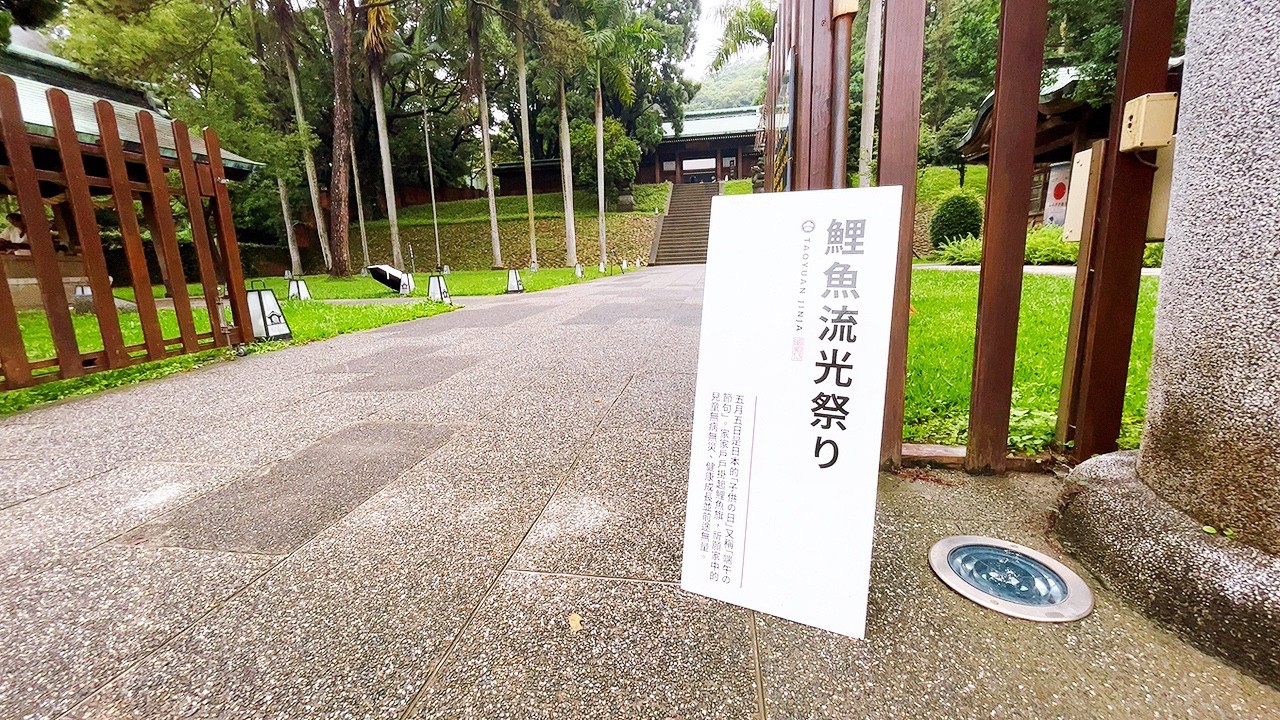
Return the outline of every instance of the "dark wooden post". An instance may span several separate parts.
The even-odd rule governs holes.
[[[843,188],[847,186],[848,123],[849,109],[849,87],[851,59],[852,24],[858,8],[858,0],[833,0],[833,90],[831,132],[831,173],[829,183],[831,188]]]
[[[833,53],[832,0],[799,0],[798,34],[796,41],[796,61],[793,69],[796,86],[795,133],[791,140],[793,144],[793,189],[804,190],[829,188],[831,179],[831,152]]]
[[[969,472],[1003,472],[1005,466],[1027,227],[1027,201],[1032,185],[1043,50],[1047,26],[1047,0],[1002,0],[989,164],[989,174],[979,286],[977,322],[966,467]]]
[[[6,153],[27,235],[36,276],[61,375],[65,378],[82,375],[84,371],[70,313],[49,223],[40,190],[26,127],[22,116],[15,83],[8,75],[0,75],[0,120]]]
[[[881,108],[881,147],[878,168],[878,185],[902,185],[902,210],[891,327],[891,335],[881,451],[881,463],[889,468],[901,465],[902,433],[905,393],[907,343],[909,316],[919,134],[924,30],[925,0],[887,0],[885,14],[885,54]]]
[[[1080,374],[1077,388],[1078,398],[1067,406],[1075,408],[1075,417],[1067,421],[1075,428],[1073,455],[1078,460],[1114,450],[1120,430],[1134,324],[1154,169],[1134,155],[1118,151],[1125,104],[1136,96],[1165,91],[1176,4],[1174,0],[1128,0],[1125,11],[1115,95],[1099,190],[1097,225],[1088,262],[1091,278],[1079,342]]]
[[[107,167],[113,201],[119,217],[121,235],[129,268],[148,359],[155,360],[165,357],[165,345],[159,323],[156,304],[152,293],[150,277],[133,202],[133,194],[118,128],[114,105],[105,100],[99,100],[93,104],[99,129],[100,142]]]
[[[1081,358],[1078,354],[1080,350],[1081,322],[1087,314],[1086,302],[1091,281],[1088,259],[1091,254],[1094,230],[1096,225],[1098,191],[1106,140],[1098,140],[1091,144],[1091,155],[1079,246],[1079,255],[1072,298],[1072,307],[1067,337],[1062,380],[1060,388],[1057,423],[1055,431],[1055,442],[1060,450],[1067,450],[1068,444],[1074,441],[1075,403],[1079,396],[1078,388]]]
[[[169,293],[172,298],[184,352],[194,352],[197,348],[196,333],[170,203],[171,196],[166,173],[161,159],[154,118],[151,113],[144,110],[136,114],[150,192],[142,199],[144,208],[148,208],[148,221],[151,229],[153,246],[164,249],[160,257],[163,268],[167,268],[166,277]]]
[[[217,230],[233,319],[239,333],[239,342],[248,343],[254,340],[238,246],[235,233],[233,216],[221,154],[219,137],[211,128],[206,128],[203,133],[214,192],[215,225]]]
[[[111,286],[105,255],[83,162],[82,152],[75,128],[68,95],[62,89],[50,89],[46,94],[65,177],[70,216],[67,223],[75,233],[80,247],[93,296],[93,303],[104,348],[105,366],[109,368],[123,367],[128,361]]]
[[[17,314],[2,261],[0,261],[0,371],[4,376],[3,388],[14,389],[24,387],[31,383],[31,373],[24,343],[18,323]]]
[[[193,243],[196,249],[201,283],[206,305],[206,309],[215,345],[227,345],[227,337],[221,332],[222,318],[218,311],[217,272],[211,249],[207,223],[205,219],[198,172],[194,161],[188,127],[180,121],[173,121],[172,128],[186,207],[192,229]]]

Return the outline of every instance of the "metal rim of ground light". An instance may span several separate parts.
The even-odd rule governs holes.
[[[983,536],[951,536],[938,541],[929,551],[929,563],[936,576],[955,592],[979,605],[1016,618],[1039,622],[1069,622],[1082,619],[1092,612],[1094,605],[1093,592],[1079,575],[1059,561],[1040,552],[1014,543]],[[1021,554],[1045,566],[1057,574],[1067,587],[1067,596],[1059,603],[1039,606],[1022,604],[998,598],[971,584],[952,569],[948,560],[954,550],[966,546],[986,546]]]

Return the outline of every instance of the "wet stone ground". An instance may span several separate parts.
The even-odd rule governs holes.
[[[661,268],[525,296],[478,299],[454,313],[241,360],[24,414],[0,423],[0,717],[5,718],[859,718],[1260,718],[1280,716],[1280,693],[1185,645],[1100,589],[1096,613],[1080,623],[1050,626],[1008,619],[978,608],[936,582],[925,564],[929,545],[948,534],[991,534],[1061,556],[1047,523],[1061,488],[1050,476],[979,478],[917,471],[882,477],[867,639],[860,642],[684,593],[677,587],[703,268]]]

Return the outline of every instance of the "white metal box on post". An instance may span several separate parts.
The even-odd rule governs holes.
[[[1087,207],[1089,203],[1089,188],[1090,178],[1093,173],[1094,153],[1092,147],[1075,154],[1072,167],[1063,229],[1063,240],[1069,242],[1077,242],[1081,240]]]
[[[1156,161],[1157,166],[1152,185],[1152,196],[1149,212],[1146,236],[1148,240],[1165,240],[1176,142],[1175,136],[1168,145],[1157,150]]]

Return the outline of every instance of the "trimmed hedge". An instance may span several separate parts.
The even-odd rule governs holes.
[[[969,236],[978,236],[982,232],[983,214],[982,201],[971,193],[960,191],[956,191],[945,198],[939,205],[930,222],[929,229],[930,242],[935,250],[939,250],[954,242]]]

